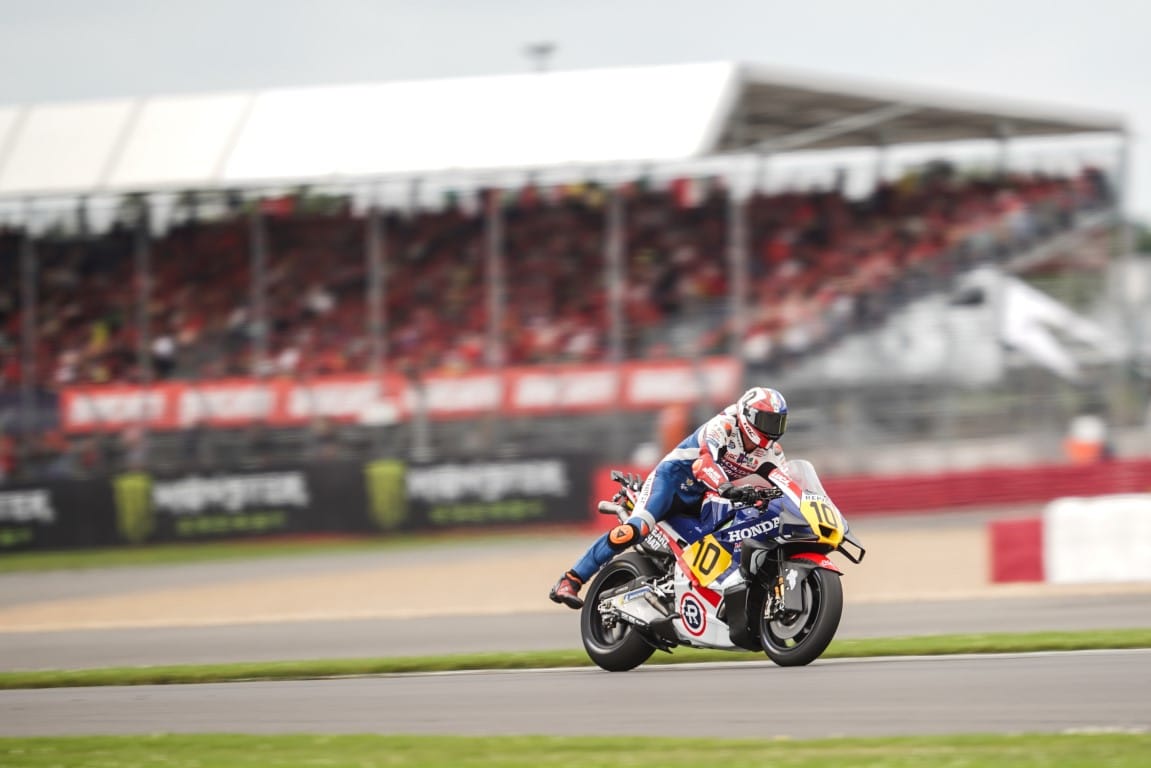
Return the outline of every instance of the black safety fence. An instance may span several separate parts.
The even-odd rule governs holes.
[[[130,472],[106,477],[57,481],[0,489],[0,553],[34,549],[60,549],[318,533],[372,534],[544,523],[581,522],[588,520],[593,456],[567,456],[528,459],[422,464],[387,459],[368,462],[338,461],[251,471],[170,475]]]

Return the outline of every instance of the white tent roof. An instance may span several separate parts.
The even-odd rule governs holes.
[[[0,107],[0,196],[74,195],[174,189],[245,187],[268,183],[299,183],[452,172],[685,161],[725,152],[777,151],[980,138],[1123,131],[1122,121],[1116,115],[971,98],[942,97],[725,62],[714,63],[302,88],[104,101]]]

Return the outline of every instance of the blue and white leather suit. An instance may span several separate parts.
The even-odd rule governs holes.
[[[672,514],[698,515],[705,493],[716,491],[721,483],[730,482],[736,485],[765,485],[767,474],[786,460],[778,442],[769,442],[767,446],[746,450],[736,420],[737,405],[732,405],[703,424],[667,454],[647,477],[637,498],[635,509],[627,521],[596,540],[571,570],[585,583],[616,553],[645,537],[656,523]]]

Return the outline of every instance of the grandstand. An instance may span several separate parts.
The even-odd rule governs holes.
[[[1116,116],[911,92],[727,63],[274,91],[0,109],[0,194],[6,201],[0,244],[0,468],[13,479],[97,473],[144,466],[157,471],[271,465],[319,457],[529,455],[575,449],[622,461],[655,436],[660,408],[685,404],[702,416],[749,380],[777,382],[796,405],[794,446],[841,472],[894,470],[872,449],[907,446],[922,464],[1057,460],[1064,427],[1083,409],[1104,410],[1118,433],[1144,419],[1146,381],[1126,376],[1131,350],[1088,360],[1082,377],[1064,382],[1017,347],[989,373],[925,363],[919,346],[893,350],[882,334],[921,326],[927,301],[940,324],[958,307],[993,303],[962,295],[960,278],[980,267],[1001,275],[1057,274],[1084,315],[1113,302],[1102,286],[1121,243],[1122,175],[1089,163],[1069,170],[972,169],[937,161],[876,182],[866,194],[849,194],[843,179],[817,188],[770,189],[747,165],[798,151],[874,147],[879,156],[902,144],[1089,134],[1124,135]],[[587,383],[603,374],[641,379],[655,372],[686,385],[685,395],[624,396],[620,378],[607,395]],[[534,371],[548,372],[549,395],[527,403],[508,393]],[[953,342],[954,350],[997,341],[987,328]],[[297,410],[267,404],[276,385]],[[81,120],[91,128],[81,137],[65,129]]]

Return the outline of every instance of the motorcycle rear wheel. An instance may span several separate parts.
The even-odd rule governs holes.
[[[766,655],[779,666],[801,666],[809,664],[820,656],[830,643],[836,632],[842,615],[843,593],[839,574],[822,568],[811,569],[803,581],[804,609],[792,615],[772,618],[768,616],[767,603],[760,612],[759,628],[761,642]]]
[[[637,578],[655,576],[659,573],[655,565],[637,553],[629,552],[614,559],[605,566],[589,588],[581,614],[581,635],[585,649],[592,661],[607,671],[627,671],[640,665],[654,653],[655,648],[640,636],[632,625],[621,621],[611,628],[605,627],[598,606],[602,595]]]

